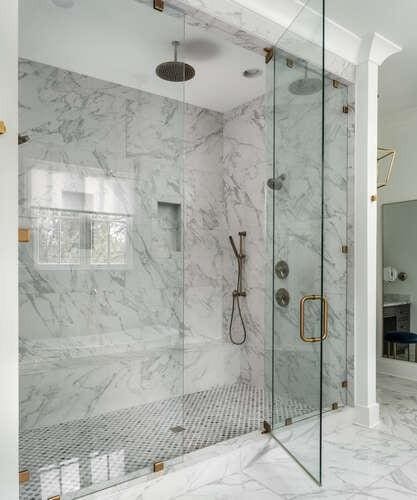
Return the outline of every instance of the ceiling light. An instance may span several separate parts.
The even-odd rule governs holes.
[[[243,72],[243,76],[247,78],[255,78],[261,76],[263,72],[260,69],[256,68],[251,68],[253,69],[248,69]]]
[[[70,8],[74,6],[74,0],[52,0],[53,4],[58,7],[65,8]]]

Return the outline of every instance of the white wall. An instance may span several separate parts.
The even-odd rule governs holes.
[[[417,200],[417,162],[416,149],[417,127],[417,108],[412,108],[390,115],[381,116],[379,127],[379,145],[396,149],[397,155],[389,185],[379,190],[378,251],[378,286],[377,317],[378,321],[377,328],[377,371],[417,380],[417,364],[401,361],[382,358],[382,302],[383,292],[382,269],[382,204],[411,200]]]
[[[18,329],[17,318],[18,302],[17,285],[18,281],[17,268],[17,164],[17,59],[17,10],[18,2],[7,0],[0,0],[0,119],[5,121],[8,129],[5,135],[0,136],[0,290],[0,333],[1,337],[0,354],[0,499],[14,500],[18,498],[18,375],[17,350]]]

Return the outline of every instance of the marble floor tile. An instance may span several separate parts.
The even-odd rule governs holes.
[[[324,474],[323,483],[329,488],[363,488],[390,473],[397,468],[405,464],[417,456],[415,447],[406,441],[386,433],[377,430],[363,428],[353,425],[325,438],[323,463],[324,467]]]
[[[237,473],[225,477],[215,482],[211,483],[179,496],[173,496],[171,500],[238,500],[277,500],[286,498],[269,489],[256,480],[244,473]]]
[[[386,500],[404,500],[417,499],[417,460],[413,460],[407,464],[395,470],[387,476],[377,481],[371,485],[365,490],[351,498],[355,500],[371,499]]]
[[[404,395],[412,394],[417,395],[417,384],[415,381],[392,376],[383,374],[378,374],[377,379],[377,388],[379,392],[383,394],[384,390],[389,390],[398,392]]]
[[[246,451],[231,455],[225,460],[226,466],[219,457],[174,474],[162,477],[159,484],[148,484],[141,492],[127,487],[125,494],[108,497],[112,500],[213,500],[245,500],[284,499],[288,500],[311,499],[362,500],[367,499],[390,500],[417,499],[417,445],[409,439],[402,439],[412,434],[414,427],[413,412],[417,414],[417,399],[412,396],[413,386],[405,382],[405,392],[401,392],[402,382],[398,380],[383,380],[385,385],[380,389],[381,413],[381,425],[375,429],[367,429],[353,424],[354,412],[348,408],[324,415],[323,470],[323,487],[318,486],[272,437],[258,445],[255,452],[249,453],[252,443]],[[292,445],[294,440],[304,444],[303,454],[309,458],[309,447],[313,449],[310,458],[314,457],[317,449],[312,424],[307,420],[286,428],[282,436]],[[402,417],[401,426],[395,426],[396,413]],[[387,424],[388,420],[392,423],[391,428]]]

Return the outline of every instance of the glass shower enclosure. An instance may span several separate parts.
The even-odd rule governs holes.
[[[347,233],[347,166],[348,146],[346,105],[348,101],[347,87],[326,72],[324,36],[324,1],[311,0],[277,42],[267,76],[269,147],[271,172],[266,193],[268,249],[267,286],[270,290],[266,324],[271,331],[266,348],[266,386],[272,396],[271,423],[272,433],[296,460],[318,483],[322,483],[323,412],[340,408],[346,404],[346,291],[347,261],[345,252]]]
[[[324,0],[310,0],[273,47],[250,32],[243,37],[224,21],[212,22],[176,1],[161,4],[148,0],[20,0],[19,119],[19,154],[20,441],[21,499],[78,498],[121,482],[170,467],[188,453],[246,433],[268,430],[318,483],[322,480],[322,412],[346,405],[346,255],[340,251],[346,242],[347,192],[347,117],[341,110],[347,103],[346,87],[326,73],[324,66]],[[196,79],[188,83],[165,81],[155,68],[176,58],[196,67]],[[237,265],[228,237],[246,234],[240,253],[245,258],[238,287],[242,293],[237,320],[231,325]],[[255,77],[245,78],[243,70],[255,68]],[[203,86],[192,87],[205,69]],[[225,75],[237,82],[230,92]],[[248,337],[243,338],[241,319]]]
[[[163,15],[145,3],[122,1],[61,2],[22,0],[20,6],[19,104],[20,108],[20,245],[20,469],[31,478],[21,483],[21,498],[46,498],[97,488],[157,469],[159,463],[183,455],[184,334],[183,311],[183,223],[184,217],[183,166],[184,107],[182,83],[170,86],[154,77],[156,62],[173,59],[173,41],[180,42],[179,57],[184,36],[184,14],[171,10]]]

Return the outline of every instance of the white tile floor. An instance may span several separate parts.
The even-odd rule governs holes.
[[[377,428],[370,430],[353,425],[349,418],[349,410],[325,418],[324,457],[324,485],[321,489],[298,467],[282,448],[270,439],[266,440],[261,451],[248,463],[238,470],[231,464],[214,480],[203,474],[187,474],[187,482],[176,481],[175,474],[170,480],[168,476],[155,484],[150,483],[139,492],[128,491],[120,492],[116,498],[122,500],[248,500],[328,498],[361,500],[366,499],[417,499],[417,384],[384,376],[378,379],[378,397],[381,404],[381,422]]]

